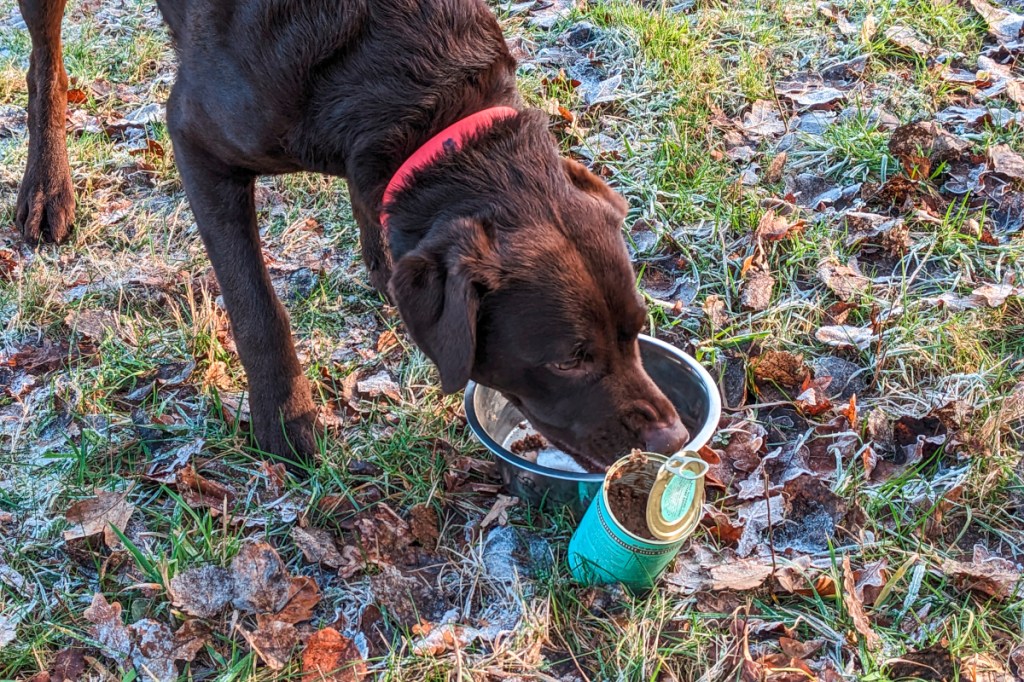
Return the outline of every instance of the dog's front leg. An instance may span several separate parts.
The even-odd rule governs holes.
[[[354,216],[359,227],[361,252],[371,285],[382,295],[389,300],[388,284],[392,271],[392,264],[387,242],[387,237],[382,226],[378,220],[371,220],[372,213],[366,210],[360,200],[353,196],[352,207]]]
[[[68,81],[62,58],[61,23],[66,0],[20,0],[19,5],[30,34],[32,46],[27,81],[29,99],[28,103],[29,145],[27,165],[19,191],[16,206],[16,223],[26,241],[32,244],[42,241],[62,242],[69,236],[75,212],[74,192],[67,156],[65,129]]]
[[[310,387],[295,352],[287,314],[272,288],[271,281],[263,260],[253,194],[255,177],[251,172],[227,166],[189,140],[187,130],[171,113],[169,120],[177,164],[206,249],[215,271],[225,302],[241,360],[248,378],[254,434],[261,449],[289,460],[297,455],[303,462],[311,462],[316,451],[315,431],[317,412],[311,397]]]

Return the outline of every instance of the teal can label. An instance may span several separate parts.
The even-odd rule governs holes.
[[[657,501],[665,517],[685,520],[680,532],[669,540],[642,537],[628,529],[621,519],[617,519],[610,506],[608,489],[617,472],[631,458],[624,458],[611,467],[602,489],[589,506],[568,547],[568,563],[571,574],[576,581],[587,585],[618,583],[635,590],[649,589],[673,560],[696,524],[692,519],[699,519],[700,507],[703,503],[703,480],[692,477],[673,476],[666,486],[661,486],[661,499]],[[643,453],[649,462],[650,475],[638,483],[638,499],[642,499],[645,508],[633,509],[634,515],[645,513],[647,499],[658,471],[664,467],[669,458],[660,455]]]

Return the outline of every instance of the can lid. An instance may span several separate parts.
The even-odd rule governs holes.
[[[704,498],[704,478],[710,466],[693,451],[674,455],[666,461],[659,471],[648,498],[646,517],[650,532],[659,540],[677,540],[692,531],[699,521]]]

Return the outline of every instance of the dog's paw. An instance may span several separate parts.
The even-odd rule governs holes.
[[[276,422],[265,429],[255,428],[255,435],[259,448],[263,451],[279,458],[287,465],[294,464],[308,467],[315,465],[319,451],[316,436],[318,424],[315,414],[309,417],[305,416],[283,422]]]
[[[271,401],[262,401],[256,393],[250,396],[253,431],[257,446],[266,453],[278,457],[287,464],[291,463],[307,466],[315,465],[319,450],[316,435],[318,431],[318,412],[309,395],[308,386],[305,391],[297,391],[283,404],[275,404]]]
[[[19,190],[16,209],[16,223],[25,241],[33,246],[41,242],[61,243],[67,240],[71,234],[75,211],[75,196],[67,159],[61,155],[54,156],[30,162]]]
[[[368,274],[371,286],[390,303],[393,303],[388,286],[391,274],[390,270],[386,269],[369,269]]]

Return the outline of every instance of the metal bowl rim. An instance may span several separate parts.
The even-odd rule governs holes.
[[[476,414],[473,400],[477,384],[471,380],[467,385],[464,396],[464,406],[467,422],[474,434],[492,454],[513,466],[533,473],[568,482],[601,483],[606,474],[578,473],[542,466],[515,456],[494,440],[482,426]],[[657,347],[680,360],[697,373],[700,379],[708,388],[708,415],[703,427],[690,441],[685,449],[698,450],[709,442],[718,426],[721,416],[721,397],[710,373],[694,358],[678,348],[658,339],[642,334],[638,337],[643,342]]]

